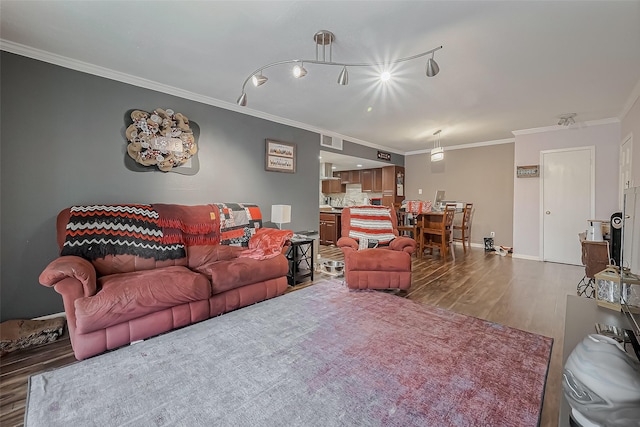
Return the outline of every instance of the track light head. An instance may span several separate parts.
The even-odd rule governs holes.
[[[293,76],[296,78],[301,78],[307,75],[307,71],[304,67],[304,63],[299,64],[301,65],[295,65],[293,69]]]
[[[267,77],[261,74],[259,75],[253,75],[252,78],[252,82],[255,87],[261,86],[262,84],[266,83],[268,79]]]
[[[247,104],[247,98],[246,93],[243,92],[237,100],[237,104],[241,106],[246,106]]]
[[[439,72],[439,67],[435,60],[433,59],[435,51],[433,54],[432,52],[432,57],[428,59],[426,67],[426,73],[427,77],[432,77],[436,76]]]
[[[346,67],[345,65],[339,75],[338,80],[338,84],[343,85],[347,85],[348,83],[348,72]]]

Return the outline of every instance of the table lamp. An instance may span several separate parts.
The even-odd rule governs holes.
[[[278,224],[280,230],[283,223],[291,223],[291,205],[272,205],[271,210],[271,221]]]

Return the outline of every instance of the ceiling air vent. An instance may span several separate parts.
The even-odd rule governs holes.
[[[343,148],[343,139],[335,137],[333,137],[325,135],[321,135],[321,139],[320,144],[322,147],[333,148],[331,149],[342,150]]]

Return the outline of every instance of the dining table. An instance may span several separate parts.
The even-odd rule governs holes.
[[[417,236],[413,238],[419,243],[418,254],[418,258],[422,257],[422,246],[420,245],[422,236],[421,229],[436,229],[440,228],[443,221],[445,212],[438,210],[432,210],[429,212],[423,212],[415,216],[413,220],[416,225],[416,232]],[[463,213],[463,209],[456,208],[455,216],[456,215]]]

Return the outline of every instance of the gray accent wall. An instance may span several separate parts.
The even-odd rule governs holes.
[[[73,205],[104,203],[155,203],[205,204],[216,202],[253,202],[260,206],[265,221],[270,220],[271,204],[292,204],[292,223],[287,227],[295,231],[318,229],[319,134],[312,132],[72,70],[6,52],[1,52],[1,200],[0,204],[1,258],[1,321],[16,318],[31,318],[63,311],[62,299],[55,291],[39,284],[38,275],[58,254],[55,232],[55,219],[60,210]],[[170,108],[185,115],[199,127],[199,171],[195,176],[158,172],[134,172],[125,167],[126,140],[124,136],[125,114],[130,109],[152,110],[156,108]],[[293,174],[264,171],[265,137],[297,144],[297,172]],[[357,151],[361,157],[375,159],[377,149],[360,146]]]

